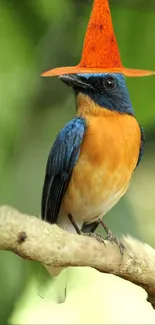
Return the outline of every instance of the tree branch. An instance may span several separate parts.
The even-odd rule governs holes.
[[[148,293],[150,302],[154,305],[155,295],[155,250],[146,244],[142,243],[131,237],[123,237],[122,241],[127,249],[122,256],[117,246],[106,241],[106,246],[94,239],[86,236],[81,236],[64,231],[56,225],[51,225],[33,216],[30,216],[19,212],[15,209],[7,206],[2,206],[0,209],[0,250],[9,250],[25,259],[35,260],[40,262],[48,269],[52,267],[81,266],[88,266],[93,267],[102,272],[112,273],[143,287]]]

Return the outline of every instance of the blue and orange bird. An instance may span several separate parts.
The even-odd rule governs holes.
[[[142,128],[137,121],[134,112],[130,99],[124,76],[128,76],[139,77],[154,74],[154,72],[146,70],[127,69],[122,65],[116,38],[114,33],[108,0],[94,0],[93,8],[85,38],[82,58],[79,65],[73,67],[57,68],[43,73],[42,76],[59,76],[61,80],[74,89],[76,100],[76,115],[59,133],[51,149],[48,159],[42,196],[42,209],[41,214],[43,219],[50,223],[55,223],[66,230],[79,233],[94,232],[101,221],[108,234],[108,230],[102,220],[104,216],[120,199],[127,191],[133,172],[140,162],[143,153],[144,141],[144,133]]]

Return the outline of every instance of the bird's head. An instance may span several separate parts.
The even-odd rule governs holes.
[[[77,95],[80,93],[90,97],[96,104],[102,107],[110,110],[134,115],[134,113],[129,94],[126,84],[124,76],[121,74],[114,74],[110,73],[98,74],[92,73],[94,74],[72,74],[62,75],[59,77],[63,82],[72,87]]]

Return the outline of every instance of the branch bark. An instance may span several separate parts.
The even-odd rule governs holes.
[[[64,231],[56,225],[51,225],[41,220],[34,216],[30,216],[22,213],[13,208],[6,206],[2,206],[0,209],[0,250],[7,250],[11,251],[25,259],[40,261],[48,270],[51,267],[84,266],[89,266],[95,268],[100,271],[114,274],[130,281],[144,288],[148,292],[149,300],[155,307],[155,250],[151,247],[129,236],[121,238],[126,248],[126,250],[122,256],[117,246],[107,241],[106,246],[92,238],[85,236],[81,236]]]

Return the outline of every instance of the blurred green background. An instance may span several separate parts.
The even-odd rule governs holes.
[[[0,0],[0,180],[0,204],[6,204],[11,205],[26,213],[40,215],[40,208],[41,194],[47,157],[53,141],[58,131],[75,114],[74,96],[70,88],[68,88],[56,78],[41,78],[40,73],[45,70],[56,66],[73,65],[79,63],[86,28],[91,8],[92,0]],[[131,234],[155,246],[155,236],[154,232],[155,220],[155,115],[155,77],[147,77],[145,78],[132,78],[127,81],[133,105],[138,119],[145,129],[146,136],[145,155],[139,167],[134,173],[130,187],[127,194],[121,201],[105,218],[106,223],[117,234]],[[126,67],[155,69],[155,2],[150,0],[110,0],[114,24],[123,62]],[[38,274],[38,264],[21,260],[20,258],[8,252],[0,252],[0,324],[6,324],[17,300],[22,294],[24,288],[34,274]]]

